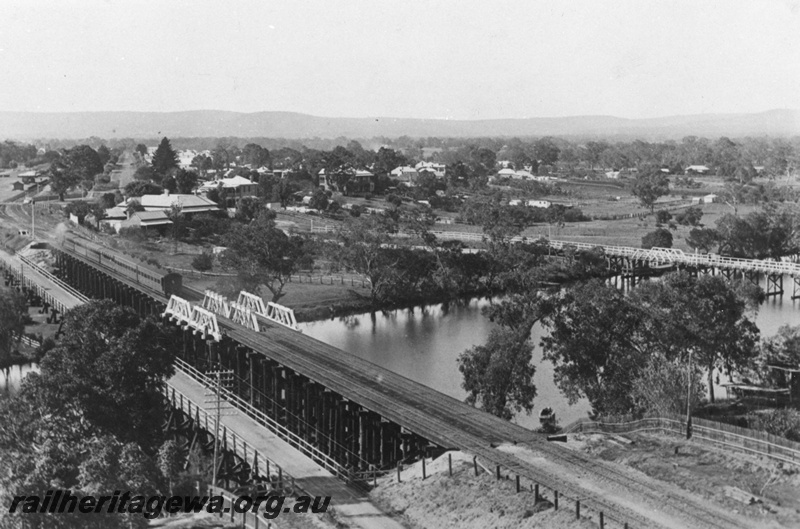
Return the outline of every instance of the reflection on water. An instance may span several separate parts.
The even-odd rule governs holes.
[[[467,395],[461,387],[461,375],[457,367],[457,358],[466,348],[485,343],[492,325],[481,313],[481,309],[492,302],[489,298],[435,305],[425,307],[350,316],[329,320],[301,324],[303,331],[307,334],[451,396],[462,400]],[[536,370],[534,380],[537,390],[532,416],[519,415],[517,423],[530,428],[538,427],[537,412],[547,406],[553,407],[562,426],[585,416],[591,410],[585,399],[571,406],[553,383],[553,364],[542,360],[542,353],[539,343],[543,330],[538,324],[533,329],[532,338],[535,345],[533,359]],[[763,337],[775,335],[781,325],[800,325],[800,300],[790,300],[791,295],[788,291],[783,298],[771,298],[762,305],[755,320]],[[725,397],[725,390],[717,387],[715,392],[718,397]],[[720,382],[727,382],[723,375]]]
[[[10,367],[8,371],[0,370],[0,395],[7,394],[12,394],[19,389],[22,379],[30,372],[38,372],[39,370],[38,364],[30,363],[31,364],[26,364]]]
[[[465,349],[484,343],[493,324],[481,314],[481,309],[491,303],[487,298],[353,316],[301,324],[303,331],[307,334],[458,399],[462,400],[467,395],[461,387],[461,375],[457,367],[457,358]],[[571,407],[553,384],[553,364],[541,361],[541,349],[537,346],[543,330],[537,325],[533,330],[534,364],[538,367],[533,381],[538,389],[532,416],[520,415],[516,422],[530,428],[538,427],[537,411],[546,406],[554,407],[560,422],[566,424],[587,414],[589,407],[585,400]]]

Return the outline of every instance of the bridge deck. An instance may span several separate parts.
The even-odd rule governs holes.
[[[275,324],[267,324],[261,333],[247,329],[223,317],[217,316],[220,329],[233,340],[275,361],[445,448],[456,448],[478,456],[484,464],[498,465],[529,480],[560,491],[566,497],[576,498],[638,527],[693,527],[726,528],[749,527],[747,521],[667,484],[622,471],[614,465],[602,462],[581,452],[548,443],[543,436],[488,414],[425,386],[303,334]],[[88,262],[80,256],[67,251],[72,256],[136,288],[166,305],[167,299],[162,295],[132,284],[112,269]],[[498,445],[513,447],[521,444],[526,453],[521,455],[497,449]],[[201,300],[203,295],[190,288],[184,288],[186,299]]]
[[[22,261],[19,255],[12,255],[0,249],[0,258],[6,266],[13,270],[15,274],[19,275],[21,270],[26,279],[26,284],[35,288],[38,294],[48,302],[62,312],[71,309],[84,303],[84,300],[79,297],[76,293],[68,291],[64,286],[55,281],[53,277],[48,274],[42,273],[36,268]]]
[[[254,449],[280,463],[283,469],[295,479],[295,484],[306,494],[317,496],[331,496],[331,503],[337,514],[337,518],[351,526],[369,529],[378,528],[401,529],[402,525],[371,503],[367,495],[355,488],[346,484],[341,480],[321,467],[301,452],[242,412],[233,408],[221,415],[220,424],[234,432]],[[197,407],[209,406],[203,403],[208,399],[204,386],[183,372],[178,371],[167,383],[190,399]]]

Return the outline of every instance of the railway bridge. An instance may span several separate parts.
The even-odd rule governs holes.
[[[662,484],[639,475],[633,476],[580,452],[548,443],[546,437],[471,407],[462,402],[305,335],[262,314],[252,318],[255,306],[221,310],[226,301],[184,286],[170,295],[137,279],[139,273],[157,275],[157,271],[143,268],[130,275],[130,261],[106,248],[103,260],[94,260],[70,247],[53,245],[61,279],[92,298],[108,298],[137,310],[142,315],[166,315],[178,325],[174,326],[179,371],[199,379],[217,370],[233,374],[225,399],[262,424],[292,435],[286,439],[334,474],[352,482],[453,448],[474,455],[476,474],[478,463],[500,477],[516,477],[517,483],[536,485],[537,500],[541,485],[551,499],[574,502],[577,512],[590,512],[607,527],[678,527],[723,528],[748,527],[746,521],[687,493],[674,489],[666,496]]]

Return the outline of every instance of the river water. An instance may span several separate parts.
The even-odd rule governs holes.
[[[22,380],[29,372],[38,372],[38,365],[33,363],[13,366],[9,368],[8,377],[5,370],[0,370],[0,396],[15,392],[18,390]]]
[[[335,346],[460,400],[467,394],[461,387],[461,375],[457,367],[457,358],[465,349],[485,343],[493,324],[480,312],[482,308],[493,302],[489,299],[474,299],[466,302],[432,305],[425,307],[351,316],[301,324],[302,330],[308,335]],[[542,359],[542,349],[538,346],[544,330],[538,325],[533,328],[532,339],[535,345],[533,359],[536,370],[534,381],[537,391],[533,412],[530,416],[520,413],[514,421],[528,428],[538,428],[538,411],[547,406],[553,407],[562,426],[587,415],[591,408],[585,399],[571,406],[553,382],[553,364]],[[791,282],[783,298],[773,298],[762,304],[755,320],[763,336],[773,336],[781,325],[800,325],[800,300],[791,300]],[[717,388],[714,394],[724,398],[724,389]]]

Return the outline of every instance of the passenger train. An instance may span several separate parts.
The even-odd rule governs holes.
[[[137,284],[157,292],[163,293],[167,299],[174,294],[178,295],[182,294],[182,276],[177,273],[165,273],[144,265],[123,258],[100,245],[71,234],[66,234],[60,241],[61,249],[69,254],[73,254],[101,267],[110,269]]]

